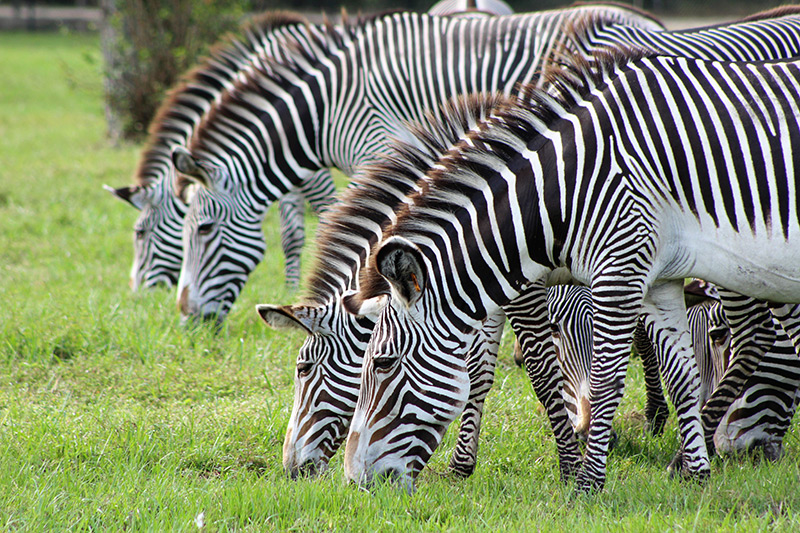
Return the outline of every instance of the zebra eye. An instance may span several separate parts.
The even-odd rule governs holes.
[[[214,226],[214,222],[204,222],[198,226],[198,233],[201,235],[206,235],[210,234]]]
[[[301,362],[297,364],[297,373],[299,377],[307,376],[311,371],[313,367],[313,364],[309,362]]]
[[[135,234],[135,238],[138,240],[140,240],[144,239],[146,233],[145,230],[141,229],[136,229],[134,230]]]
[[[725,328],[719,328],[717,329],[713,329],[709,330],[709,335],[713,342],[718,344],[722,344],[725,340],[727,336],[728,332]]]
[[[373,358],[373,365],[376,370],[388,370],[394,365],[398,358],[392,357],[382,356]]]

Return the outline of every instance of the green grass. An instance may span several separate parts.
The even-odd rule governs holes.
[[[292,401],[293,362],[303,335],[278,334],[264,327],[252,309],[257,302],[292,303],[297,297],[283,290],[283,268],[274,212],[267,221],[268,257],[249,281],[220,336],[206,330],[186,331],[180,327],[172,292],[131,293],[127,286],[135,211],[103,192],[102,183],[118,186],[128,183],[139,147],[110,148],[105,142],[98,38],[93,36],[0,34],[0,341],[0,530],[197,530],[201,514],[205,530],[508,530],[668,530],[715,531],[790,530],[800,524],[800,444],[796,425],[787,436],[787,455],[778,465],[747,459],[714,460],[712,479],[704,486],[670,481],[664,471],[677,446],[673,421],[662,438],[643,433],[641,372],[632,365],[629,390],[616,424],[622,440],[611,456],[607,489],[595,497],[582,497],[558,482],[553,439],[524,375],[510,363],[510,337],[505,339],[495,387],[487,403],[478,468],[473,478],[461,482],[443,475],[454,441],[452,431],[421,477],[414,497],[380,486],[372,495],[343,484],[341,456],[335,458],[330,472],[318,480],[288,481],[281,470],[281,444]],[[310,218],[308,235],[313,235],[315,221]]]

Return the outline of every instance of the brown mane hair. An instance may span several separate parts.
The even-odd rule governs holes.
[[[527,143],[560,119],[563,110],[570,110],[590,95],[592,90],[604,88],[606,76],[616,68],[652,55],[643,50],[617,49],[600,53],[590,61],[579,57],[573,62],[563,64],[548,75],[550,87],[546,92],[529,84],[522,97],[503,103],[481,127],[471,130],[465,137],[444,154],[426,174],[426,180],[420,182],[420,190],[410,195],[396,214],[394,225],[384,229],[382,239],[421,229],[421,223],[415,213],[427,209],[445,211],[456,208],[453,199],[468,194],[475,189],[470,185],[470,178],[475,176],[477,164],[484,157],[500,157],[488,147],[511,138]],[[359,298],[367,299],[387,292],[387,284],[377,271],[376,257],[379,246],[373,246],[367,267],[361,271]]]
[[[352,185],[341,194],[339,199],[323,217],[317,239],[319,247],[315,255],[315,264],[308,282],[306,300],[311,305],[323,305],[337,289],[341,289],[343,280],[332,265],[347,265],[351,274],[363,272],[367,257],[363,242],[379,239],[368,227],[376,225],[384,227],[391,223],[386,211],[402,211],[404,199],[417,187],[425,185],[418,180],[430,170],[431,165],[447,155],[468,132],[480,128],[488,117],[513,101],[512,97],[485,93],[458,97],[444,104],[441,109],[442,120],[429,111],[422,124],[408,124],[411,135],[419,142],[414,145],[396,142],[391,153],[369,166],[353,180]],[[354,255],[358,255],[358,264],[353,264]],[[363,221],[370,221],[366,229]],[[384,285],[381,289],[389,289]]]

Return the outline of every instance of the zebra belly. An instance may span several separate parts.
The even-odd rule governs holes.
[[[716,229],[712,231],[704,231],[698,226],[682,234],[675,258],[670,264],[677,267],[675,272],[669,272],[668,278],[697,277],[751,297],[777,302],[800,303],[800,237],[785,239],[780,235],[764,236],[735,232],[731,229]],[[800,231],[793,234],[800,235]]]

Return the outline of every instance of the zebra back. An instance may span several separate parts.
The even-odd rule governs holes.
[[[621,24],[607,24],[597,20],[593,14],[574,22],[569,30],[566,49],[582,54],[586,58],[592,57],[595,52],[622,47],[635,48],[662,55],[724,61],[756,61],[795,57],[800,55],[800,6],[785,6],[781,8],[772,9],[735,22],[694,29],[671,31],[654,31],[650,29]]]

